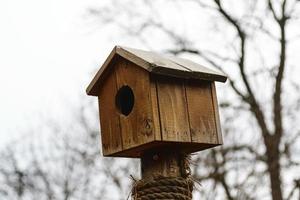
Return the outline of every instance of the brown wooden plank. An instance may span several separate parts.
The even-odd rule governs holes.
[[[178,141],[180,142],[191,141],[189,125],[185,94],[185,89],[183,81],[177,79],[162,77],[157,77],[157,93],[158,97],[161,125],[162,141]]]
[[[116,76],[118,88],[128,85],[133,91],[134,95],[134,106],[132,112],[127,116],[123,115],[119,112],[121,125],[123,145],[123,149],[126,149],[140,145],[154,140],[154,133],[156,129],[154,124],[153,119],[151,104],[150,81],[149,73],[145,70],[126,60],[121,57],[116,66]]]
[[[214,111],[216,122],[215,120],[216,124],[216,128],[218,137],[218,142],[219,144],[223,144],[223,142],[221,126],[219,114],[219,110],[217,98],[215,84],[214,82],[211,83],[212,91],[211,89],[213,102],[214,107]]]
[[[160,120],[158,105],[158,101],[157,92],[156,82],[155,80],[151,80],[150,84],[151,90],[151,104],[153,116],[154,131],[155,137],[154,137],[156,141],[161,141],[162,137],[161,135]]]
[[[218,139],[216,129],[215,117],[212,98],[211,87],[210,82],[200,81],[202,82],[189,81],[186,85],[186,93],[188,105],[189,117],[192,142],[205,143],[215,144],[218,143]]]
[[[166,68],[174,70],[184,71],[189,72],[190,70],[175,63],[168,59],[168,58],[161,55],[157,53],[148,51],[140,50],[131,48],[123,47],[117,47],[117,53],[127,59],[134,63],[135,63],[141,67],[146,67],[145,69],[149,71],[152,71],[152,69],[157,67]],[[150,64],[148,65],[141,65],[139,58],[145,61]],[[138,62],[138,63],[135,62],[139,61]]]
[[[104,82],[103,86],[100,92],[98,101],[99,105],[100,113],[101,135],[102,145],[103,154],[108,155],[122,150],[122,143],[120,126],[119,117],[114,103],[115,101],[115,97],[117,89],[116,79],[114,73],[111,73]]]
[[[216,75],[219,76],[223,76],[226,80],[226,76],[222,72],[218,72],[199,64],[187,59],[182,58],[173,56],[168,58],[175,63],[181,66],[186,68],[192,72],[198,73],[197,72],[208,74],[210,74],[214,76]]]

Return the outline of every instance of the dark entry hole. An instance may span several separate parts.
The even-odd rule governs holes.
[[[123,115],[128,116],[131,112],[133,108],[134,104],[134,94],[132,90],[129,86],[122,86],[118,91],[116,95],[116,105],[118,109]]]

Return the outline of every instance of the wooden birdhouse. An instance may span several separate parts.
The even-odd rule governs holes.
[[[153,148],[157,149],[162,148],[179,148],[183,151],[189,153],[206,149],[222,144],[222,139],[215,85],[214,81],[225,82],[227,78],[224,74],[214,71],[188,60],[174,57],[166,57],[156,53],[134,49],[116,46],[111,53],[93,79],[87,89],[87,95],[98,96],[100,115],[102,146],[104,156],[133,157],[140,157],[142,153]]]

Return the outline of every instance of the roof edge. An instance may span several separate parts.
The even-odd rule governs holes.
[[[98,96],[98,91],[101,85],[103,75],[107,69],[109,65],[113,60],[116,55],[118,55],[134,63],[142,68],[146,70],[150,73],[163,75],[166,76],[173,76],[186,79],[198,79],[212,81],[226,82],[227,76],[223,73],[217,72],[203,66],[202,67],[207,70],[209,70],[212,72],[205,72],[197,71],[193,70],[189,71],[182,70],[173,66],[173,68],[169,68],[166,64],[162,65],[156,63],[144,58],[140,55],[135,55],[135,51],[139,49],[132,49],[116,45],[112,50],[101,67],[97,72],[92,80],[86,89],[86,94],[93,96]],[[181,68],[187,68],[180,63],[178,63],[172,59],[162,56],[161,57],[166,59]],[[149,52],[140,50],[142,52]]]
[[[107,67],[114,57],[117,51],[118,46],[115,46],[112,50],[109,55],[106,59],[104,63],[102,65],[100,69],[99,69],[94,77],[86,89],[86,92],[88,95],[97,96],[97,90],[96,92],[97,84],[97,83],[103,73],[106,69]]]
[[[128,60],[141,67],[150,72],[152,71],[153,65],[144,59],[136,55],[131,52],[120,46],[116,46],[116,53],[122,57]]]

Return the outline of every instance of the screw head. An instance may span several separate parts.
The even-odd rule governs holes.
[[[153,156],[153,160],[157,161],[159,158],[160,157],[156,154],[154,155]]]

